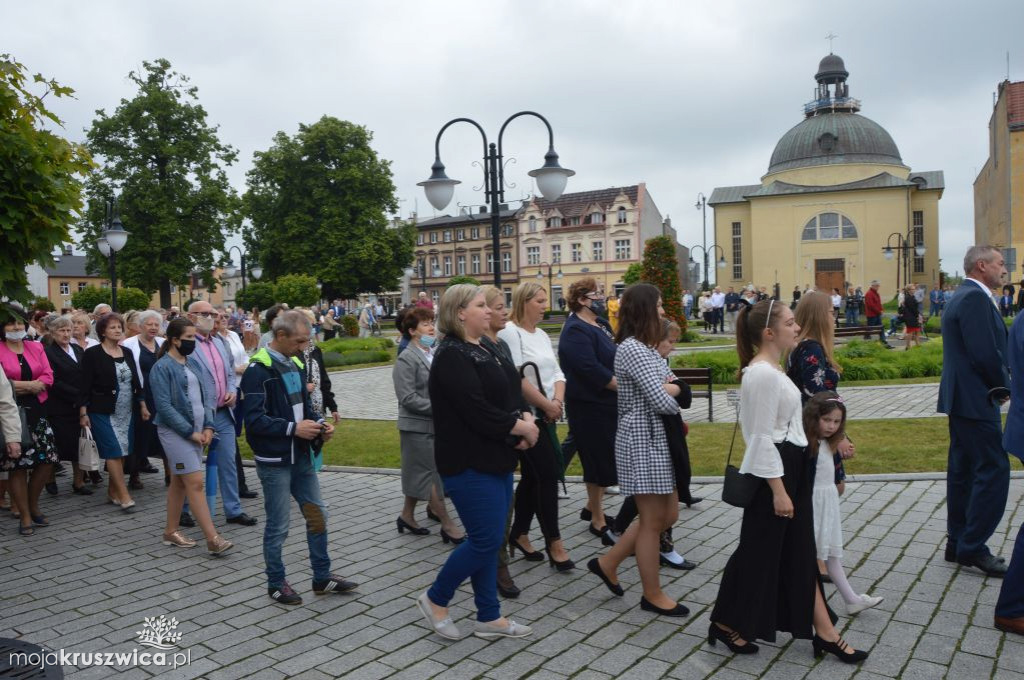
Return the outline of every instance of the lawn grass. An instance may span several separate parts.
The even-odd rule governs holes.
[[[858,420],[848,423],[848,431],[857,448],[857,456],[846,465],[848,474],[867,474],[913,472],[945,472],[949,439],[946,418]],[[395,421],[343,420],[335,437],[324,447],[325,464],[362,467],[400,468],[399,437]],[[733,423],[691,423],[688,440],[693,474],[697,476],[722,475],[733,429]],[[733,458],[742,459],[744,445],[742,435],[738,435]],[[581,476],[582,470],[576,456],[566,473]],[[251,452],[243,437],[241,441],[243,457],[251,458]],[[561,439],[566,436],[567,426],[563,424],[558,427]],[[1016,458],[1011,457],[1014,469],[1022,469]]]

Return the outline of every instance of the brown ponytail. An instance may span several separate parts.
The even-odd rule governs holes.
[[[165,332],[165,338],[157,353],[156,358],[158,359],[166,354],[171,345],[171,339],[180,339],[185,329],[195,325],[186,317],[177,317],[169,322],[168,326]]]
[[[770,300],[764,300],[753,305],[746,305],[739,311],[736,321],[736,331],[737,353],[739,357],[739,370],[737,374],[737,380],[741,383],[743,369],[747,367],[757,352],[764,330],[777,324],[784,304]]]

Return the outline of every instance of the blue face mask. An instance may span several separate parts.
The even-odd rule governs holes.
[[[419,337],[419,342],[423,347],[429,348],[434,345],[436,340],[435,336],[423,335]]]

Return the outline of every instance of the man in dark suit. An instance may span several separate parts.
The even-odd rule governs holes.
[[[1006,451],[1024,460],[1024,315],[1019,314],[1014,322],[1009,335],[1008,352],[1011,380],[1011,402],[1003,438],[1003,445]],[[1024,525],[1018,531],[1013,551],[995,609],[994,624],[997,629],[1024,635]]]
[[[964,267],[967,277],[950,301],[942,317],[943,367],[937,410],[948,415],[950,439],[947,475],[947,540],[945,560],[979,568],[989,576],[1002,577],[1006,571],[1005,560],[991,554],[986,544],[1003,516],[1009,489],[1009,461],[1002,445],[1000,407],[1007,397],[990,397],[990,391],[996,388],[1007,388],[1010,384],[1006,361],[1007,330],[990,291],[998,287],[1006,273],[1003,256],[999,250],[990,246],[971,246],[965,256]]]

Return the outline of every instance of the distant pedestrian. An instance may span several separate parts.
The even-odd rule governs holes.
[[[880,283],[876,280],[872,280],[864,299],[867,326],[877,326],[879,329],[879,338],[881,343],[887,347],[892,348],[885,339],[885,333],[882,318],[883,308],[879,293]]]
[[[909,350],[912,346],[921,344],[919,337],[923,325],[920,310],[920,304],[915,294],[917,289],[913,284],[906,286],[903,305],[902,317],[905,327],[905,350]]]

